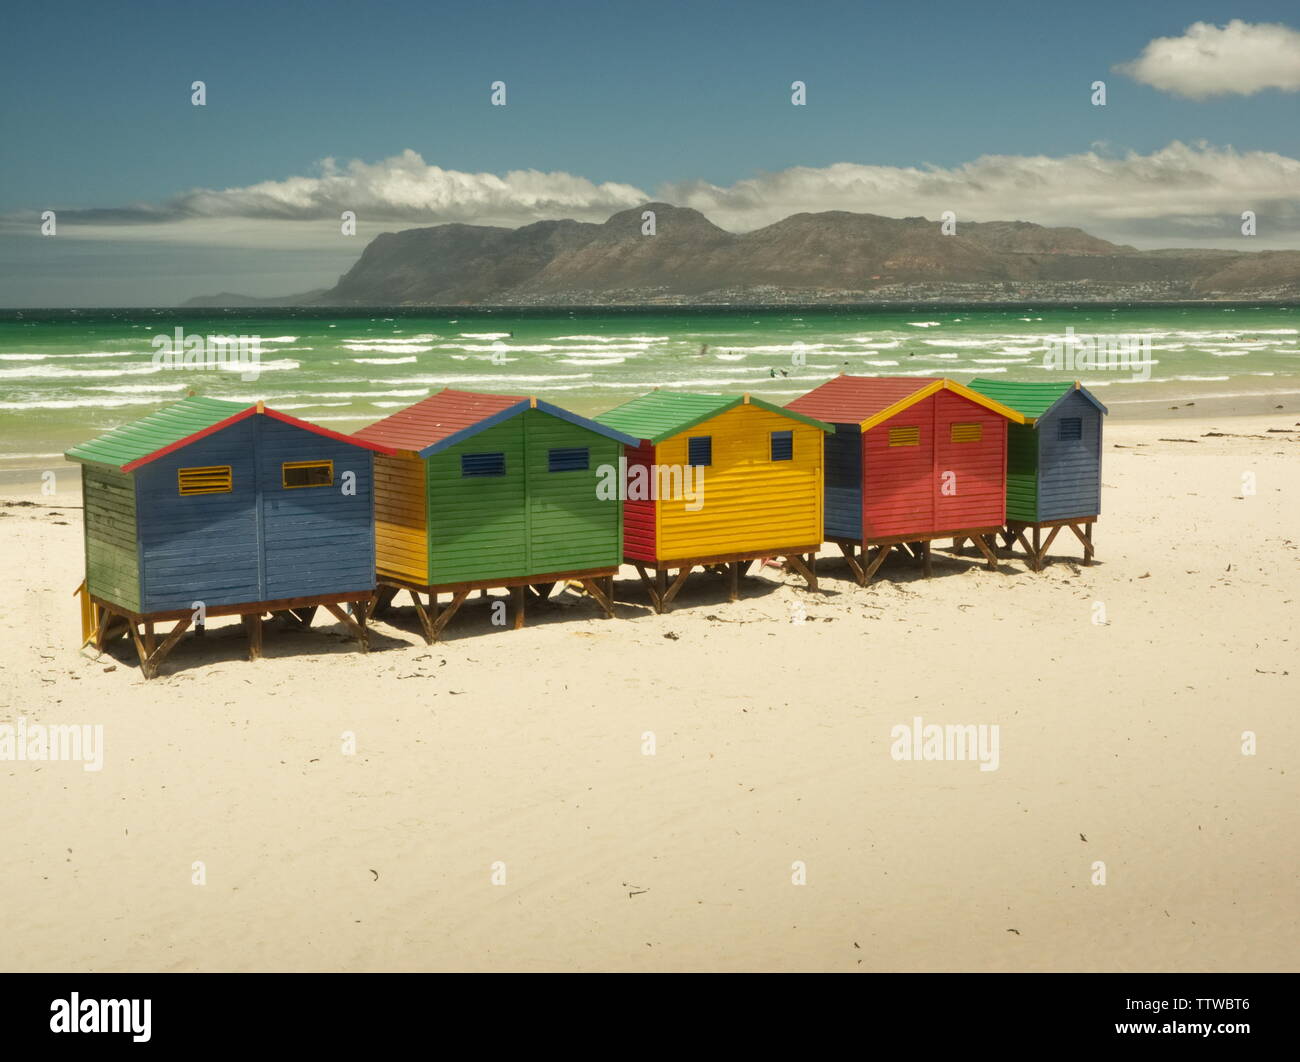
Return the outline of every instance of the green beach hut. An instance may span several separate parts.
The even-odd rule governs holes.
[[[471,592],[508,587],[514,599],[514,627],[522,626],[526,593],[545,598],[557,584],[572,581],[582,586],[607,615],[612,615],[612,581],[622,557],[622,505],[597,491],[602,474],[618,469],[624,446],[636,442],[627,435],[534,398],[446,389],[355,433],[355,439],[397,451],[376,461],[376,565],[379,588],[374,611],[385,609],[399,591],[409,592],[428,642],[434,641]],[[438,594],[450,594],[450,603],[440,610]]]

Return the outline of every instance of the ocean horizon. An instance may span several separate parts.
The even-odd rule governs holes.
[[[1029,380],[1079,379],[1119,411],[1185,395],[1230,400],[1295,393],[1300,383],[1300,306],[1178,304],[1158,306],[787,307],[575,309],[400,308],[0,310],[0,466],[11,470],[39,467],[78,441],[132,420],[191,393],[251,403],[260,399],[283,411],[346,431],[381,418],[443,387],[536,395],[586,414],[599,412],[654,387],[707,392],[749,392],[783,404],[833,375],[948,376],[964,381],[977,375]],[[179,331],[186,336],[249,337],[258,373],[251,380],[235,366],[198,370],[156,364],[154,338]],[[1048,356],[1071,338],[1131,342],[1141,353],[1136,368],[1061,370]]]

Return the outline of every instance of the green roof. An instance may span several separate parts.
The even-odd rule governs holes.
[[[98,463],[121,468],[182,441],[250,408],[248,404],[200,397],[188,397],[141,419],[122,426],[67,451],[65,455],[69,460]]]
[[[834,431],[832,427],[815,419],[758,399],[741,395],[715,395],[655,390],[631,400],[594,418],[597,422],[636,438],[658,443],[745,402],[827,431]]]
[[[1015,410],[1029,420],[1035,420],[1044,415],[1069,392],[1077,389],[1104,413],[1105,409],[1087,389],[1081,387],[1075,382],[1023,382],[975,378],[968,385],[971,389]]]
[[[631,400],[594,418],[600,423],[637,438],[658,442],[722,412],[739,402],[739,396],[693,394],[655,390]]]

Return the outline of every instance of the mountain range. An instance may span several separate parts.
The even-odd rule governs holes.
[[[1300,251],[1143,250],[1102,240],[1076,228],[1050,228],[1023,221],[957,222],[955,234],[945,235],[937,221],[844,212],[802,213],[745,234],[724,231],[698,211],[660,202],[616,213],[602,224],[553,219],[516,229],[455,223],[377,235],[333,288],[267,299],[228,293],[191,299],[186,306],[589,306],[926,302],[1292,300],[1300,298]],[[654,234],[646,234],[645,212],[654,212]]]

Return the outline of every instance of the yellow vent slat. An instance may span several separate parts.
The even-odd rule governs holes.
[[[919,446],[919,437],[920,431],[919,426],[889,428],[889,446]]]
[[[231,466],[208,466],[178,469],[178,489],[181,496],[209,493],[232,492],[232,470]]]
[[[955,443],[972,442],[982,441],[982,423],[953,423],[950,429],[950,440]]]

